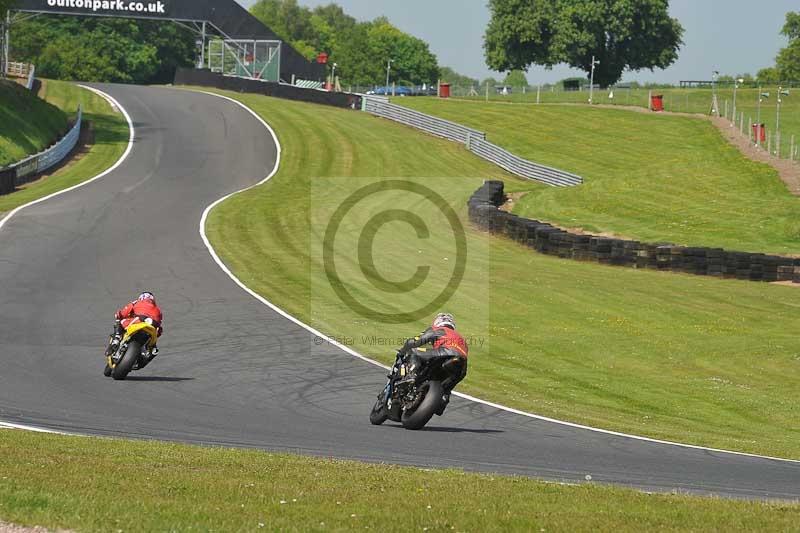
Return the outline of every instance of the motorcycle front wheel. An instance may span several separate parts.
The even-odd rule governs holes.
[[[112,378],[115,380],[124,380],[130,372],[141,354],[142,346],[137,342],[132,340],[128,343],[125,355],[115,367],[112,372]]]
[[[389,413],[387,407],[386,408],[385,394],[381,394],[374,405],[370,413],[369,417],[371,424],[376,425],[380,425],[384,423],[389,417]]]
[[[401,416],[401,423],[404,428],[414,430],[418,430],[425,426],[428,422],[438,410],[442,401],[443,393],[443,388],[441,382],[437,381],[430,381],[420,386],[418,394],[424,397],[416,402],[417,406],[414,410],[404,410]]]

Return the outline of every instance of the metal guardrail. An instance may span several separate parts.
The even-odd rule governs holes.
[[[581,176],[526,160],[500,147],[482,139],[471,139],[467,144],[467,148],[476,155],[497,165],[511,173],[525,178],[542,182],[552,186],[566,187],[580,185],[583,181]]]
[[[0,169],[0,194],[6,194],[13,191],[14,187],[19,186],[27,182],[26,178],[45,171],[61,162],[75,147],[79,139],[82,122],[82,107],[79,106],[75,123],[66,135],[51,147],[39,153],[28,157],[17,163]]]
[[[370,95],[364,97],[362,109],[374,115],[401,123],[440,137],[463,144],[473,153],[484,159],[497,165],[513,174],[524,178],[538,181],[553,186],[575,186],[584,182],[580,176],[523,159],[502,148],[487,141],[485,133],[462,125],[394,104],[389,103],[388,98]]]

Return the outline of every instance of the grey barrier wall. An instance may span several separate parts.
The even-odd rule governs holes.
[[[443,138],[464,144],[468,150],[482,158],[495,164],[513,174],[524,178],[538,181],[553,186],[575,186],[584,182],[580,176],[523,159],[498,146],[487,141],[485,133],[456,123],[413,110],[405,107],[390,103],[386,97],[364,96],[363,110],[377,116],[395,121]]]
[[[578,260],[636,268],[644,268],[744,280],[769,282],[780,281],[791,281],[800,284],[800,259],[765,254],[729,251],[719,248],[687,247],[668,244],[657,244],[571,233],[544,222],[523,218],[497,208],[505,202],[504,185],[502,181],[488,181],[472,195],[468,203],[470,221],[479,227],[495,234],[503,235],[544,254]]]
[[[178,68],[175,75],[174,85],[191,85],[217,88],[239,92],[251,93],[293,100],[304,101],[345,108],[356,109],[361,109],[361,96],[353,94],[332,92],[316,89],[306,88],[285,84],[231,76],[227,76],[204,69]]]
[[[75,123],[63,138],[49,148],[37,154],[28,157],[19,162],[4,168],[0,168],[0,195],[8,194],[14,191],[16,187],[28,182],[32,176],[48,170],[62,161],[75,147],[79,140],[82,123],[82,108],[79,107]]]

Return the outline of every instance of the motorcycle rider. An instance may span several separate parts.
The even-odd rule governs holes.
[[[158,337],[162,336],[163,330],[162,325],[163,315],[161,310],[156,303],[155,297],[151,292],[145,291],[140,294],[137,299],[129,303],[117,311],[115,315],[114,331],[112,339],[106,352],[106,356],[113,354],[117,349],[119,345],[127,327],[134,323],[141,321],[150,320],[157,330]],[[151,350],[148,358],[143,361],[139,368],[143,368],[157,356],[159,351],[155,344]]]
[[[448,371],[449,375],[442,383],[444,390],[444,403],[437,414],[441,415],[449,402],[450,394],[457,384],[466,377],[467,371],[468,346],[464,338],[457,332],[453,315],[448,313],[438,313],[434,319],[431,326],[418,336],[408,339],[399,351],[405,362],[409,363],[409,371],[412,377],[416,370],[433,358],[443,356],[452,356],[451,360],[444,364],[442,368]],[[427,344],[433,345],[431,349],[422,347]]]

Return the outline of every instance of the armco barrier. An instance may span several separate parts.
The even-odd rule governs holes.
[[[348,93],[341,93],[301,87],[285,84],[231,76],[226,76],[203,69],[183,68],[177,68],[175,76],[174,85],[190,85],[216,88],[238,92],[258,94],[280,98],[321,104],[344,108],[361,109],[361,96]]]
[[[82,122],[82,108],[79,106],[76,121],[67,134],[54,145],[40,153],[30,156],[19,162],[4,168],[0,168],[0,195],[13,192],[16,187],[28,182],[32,176],[47,170],[61,162],[75,147],[79,139]]]
[[[541,221],[523,218],[497,208],[505,202],[504,185],[502,181],[488,181],[472,195],[468,203],[470,221],[480,227],[493,233],[503,235],[539,252],[564,258],[637,268],[645,268],[752,281],[792,281],[800,284],[800,259],[756,253],[727,251],[719,248],[686,247],[669,244],[654,244],[635,241],[571,233]]]
[[[574,174],[549,167],[523,159],[494,144],[487,141],[485,133],[462,125],[394,104],[390,104],[387,97],[365,96],[362,109],[371,114],[407,125],[437,136],[463,144],[472,152],[480,157],[497,165],[515,175],[554,186],[574,186],[582,183],[582,178]]]

